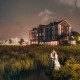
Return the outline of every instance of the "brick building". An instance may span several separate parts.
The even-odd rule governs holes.
[[[71,25],[65,20],[61,20],[63,21],[53,22],[47,25],[40,25],[36,28],[33,28],[29,33],[29,37],[31,44],[35,44],[44,45],[58,45],[59,40],[67,36],[69,36],[69,35],[71,31]]]

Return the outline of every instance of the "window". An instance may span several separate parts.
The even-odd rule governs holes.
[[[63,29],[63,26],[61,26],[61,29]]]

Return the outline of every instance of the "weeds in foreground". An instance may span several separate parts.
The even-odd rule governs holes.
[[[54,48],[56,50],[59,56],[59,61],[61,65],[64,65],[64,67],[62,67],[60,71],[61,71],[64,73],[58,72],[62,75],[60,75],[55,72],[55,75],[59,75],[59,76],[63,77],[63,74],[68,75],[65,73],[65,69],[67,70],[66,73],[67,72],[69,68],[72,72],[72,69],[76,71],[75,73],[74,71],[69,75],[74,76],[74,75],[78,76],[77,73],[80,73],[80,69],[75,68],[73,68],[77,66],[80,67],[80,46],[53,46],[55,47],[51,46],[0,46],[0,79],[3,80],[7,79],[8,80],[12,80],[13,77],[17,75],[21,75],[19,74],[23,71],[27,71],[29,72],[31,70],[36,70],[41,71],[39,70],[45,69],[50,67],[50,54]],[[69,60],[69,56],[70,57],[73,56],[76,62],[74,63],[76,64],[72,64],[72,61],[70,64]],[[66,63],[67,65],[64,64]],[[69,67],[68,65],[69,63]],[[71,70],[70,68],[71,66]]]

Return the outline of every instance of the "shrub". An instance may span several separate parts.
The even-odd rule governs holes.
[[[80,80],[80,64],[75,61],[74,58],[69,57],[71,58],[67,60],[65,65],[62,67],[61,67],[59,71],[53,71],[53,77],[52,75],[53,79],[54,80]]]

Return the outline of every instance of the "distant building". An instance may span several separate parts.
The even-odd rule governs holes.
[[[69,40],[68,43],[72,46],[76,45],[76,40]]]
[[[31,45],[32,44],[47,45],[58,45],[59,44],[59,40],[64,37],[69,36],[71,31],[71,25],[65,20],[61,20],[63,21],[53,22],[47,25],[40,25],[36,28],[33,28],[29,33],[29,37]]]
[[[19,39],[17,38],[9,38],[11,39],[3,40],[1,44],[6,45],[19,45]]]

